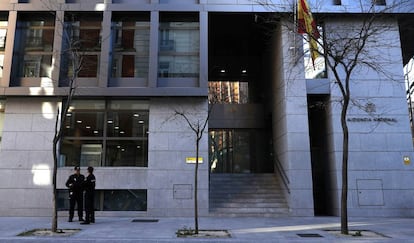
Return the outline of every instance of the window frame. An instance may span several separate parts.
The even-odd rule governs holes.
[[[137,12],[117,13],[115,12],[112,17],[111,24],[111,33],[112,39],[111,48],[111,67],[110,76],[112,80],[121,79],[139,79],[143,82],[148,80],[150,55],[150,34],[151,30],[150,13],[146,12]],[[128,48],[123,46],[124,41],[123,37],[124,31],[133,32],[132,47]],[[146,41],[140,48],[135,48],[134,46],[137,41]],[[129,60],[133,60],[132,65],[124,65],[126,60],[124,56],[129,58]],[[146,65],[139,66],[137,60],[146,60]],[[127,66],[133,67],[133,72],[130,70],[123,70]],[[138,70],[143,70],[145,67],[146,71],[141,72]],[[135,37],[139,37],[141,39],[135,39]]]
[[[65,134],[67,128],[68,121],[66,117],[64,120],[64,125],[63,129],[65,129],[60,145],[60,151],[62,152],[65,142],[76,141],[80,142],[80,150],[82,150],[82,146],[86,144],[94,144],[93,141],[97,141],[96,144],[100,144],[102,150],[99,164],[94,164],[91,166],[108,167],[148,167],[148,154],[149,138],[148,134],[149,126],[149,104],[147,100],[94,100],[97,102],[103,102],[104,106],[103,108],[92,109],[89,107],[84,109],[78,108],[79,109],[74,108],[69,111],[68,115],[72,116],[77,113],[75,112],[89,114],[103,113],[101,124],[97,127],[101,126],[102,129],[97,136],[72,136],[76,133],[76,129],[69,134]],[[143,158],[141,161],[135,161],[136,165],[112,166],[108,166],[107,161],[108,144],[114,141],[131,141],[142,142],[143,145],[137,145],[137,149],[145,149]],[[144,113],[143,123],[142,128],[145,131],[139,136],[115,136],[111,136],[108,134],[109,124],[108,114],[117,112],[126,113],[130,113],[134,116],[137,113]],[[133,109],[133,107],[127,109],[124,107],[111,107],[115,104],[119,104],[123,101],[134,102],[142,102],[142,107],[139,109]],[[59,166],[61,167],[74,166],[73,161],[66,161],[66,156],[62,153],[60,153],[60,157]],[[82,161],[82,152],[76,156],[76,161],[81,164]],[[73,122],[75,127],[76,120],[72,119],[72,124]],[[81,102],[86,100],[76,100]],[[82,166],[86,166],[84,163]]]

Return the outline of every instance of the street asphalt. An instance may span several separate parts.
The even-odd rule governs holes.
[[[349,228],[351,235],[339,235],[340,223],[340,217],[293,217],[277,218],[203,217],[199,218],[199,225],[200,233],[209,230],[210,236],[191,238],[178,238],[175,233],[180,229],[194,229],[194,218],[175,218],[167,217],[163,218],[121,217],[96,217],[96,223],[88,225],[81,225],[78,221],[66,222],[67,218],[60,217],[58,227],[65,232],[51,236],[17,236],[21,233],[37,229],[50,229],[51,223],[51,218],[45,217],[0,217],[0,243],[29,242],[82,242],[150,242],[201,242],[253,242],[257,243],[268,242],[310,242],[314,243],[327,242],[414,242],[414,218],[349,218]],[[228,233],[226,238],[221,234],[219,238],[212,238],[211,234],[215,236],[220,232]],[[70,229],[79,229],[79,231],[71,235],[65,234]],[[360,232],[361,236],[352,236]]]

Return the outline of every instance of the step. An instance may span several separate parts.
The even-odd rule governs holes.
[[[217,213],[234,213],[234,214],[238,213],[242,214],[243,213],[287,213],[287,208],[215,208],[211,210],[210,211],[210,212]]]
[[[218,203],[216,202],[209,205],[213,208],[275,208],[286,207],[286,203],[282,202],[272,203],[264,202],[266,203],[240,203],[230,202]]]
[[[230,217],[234,216],[253,217],[276,217],[288,215],[288,209],[286,201],[284,197],[284,191],[281,189],[279,180],[272,174],[210,174],[210,214],[218,216],[226,216]]]

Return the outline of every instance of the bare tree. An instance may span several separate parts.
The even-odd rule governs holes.
[[[309,42],[316,42],[320,48],[309,50],[311,56],[313,51],[317,52],[317,55],[323,57],[327,67],[334,78],[334,84],[339,89],[341,96],[340,102],[341,106],[340,121],[343,135],[342,144],[342,177],[341,200],[341,234],[348,234],[348,209],[347,205],[348,199],[348,171],[349,149],[349,130],[347,120],[347,116],[350,105],[354,105],[361,106],[356,99],[353,99],[351,86],[354,74],[364,68],[372,70],[386,77],[390,80],[395,80],[391,73],[381,66],[379,55],[372,54],[371,49],[383,48],[393,44],[389,41],[385,42],[378,37],[390,29],[387,25],[387,21],[392,20],[392,15],[388,15],[394,10],[400,8],[409,1],[405,0],[401,1],[396,1],[392,3],[387,1],[387,5],[382,6],[378,6],[376,1],[359,1],[355,2],[353,7],[362,14],[350,16],[341,16],[342,26],[329,26],[321,37],[316,33],[314,29],[302,30],[305,32],[304,39]],[[298,24],[295,20],[295,14],[290,14],[290,23],[287,28],[297,33]],[[320,24],[323,24],[324,20],[335,20],[335,16],[319,14],[318,19]],[[262,1],[257,1],[264,6],[272,8],[267,1]],[[295,6],[291,5],[290,9],[295,10]],[[285,20],[287,15],[281,15]],[[348,12],[344,6],[344,12]]]
[[[58,229],[57,198],[57,170],[59,158],[59,145],[63,136],[65,120],[69,111],[70,105],[75,94],[76,86],[76,82],[79,73],[82,69],[83,60],[80,48],[82,40],[74,38],[70,26],[73,21],[65,21],[65,19],[56,19],[63,27],[62,34],[62,46],[61,55],[63,60],[59,66],[62,76],[62,69],[70,68],[71,71],[64,81],[68,83],[67,94],[62,100],[61,110],[58,107],[56,117],[53,141],[53,168],[52,179],[53,195],[52,202],[53,206],[52,223],[51,231],[56,233]]]
[[[195,144],[196,156],[194,172],[194,220],[195,234],[199,234],[198,211],[198,173],[199,163],[200,155],[199,157],[200,146],[200,142],[203,136],[206,131],[211,111],[212,105],[210,105],[207,114],[204,116],[197,114],[192,114],[189,112],[183,111],[179,109],[174,109],[174,116],[182,118],[186,123],[193,133],[195,137]]]

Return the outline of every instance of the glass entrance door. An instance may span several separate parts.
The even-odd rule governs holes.
[[[267,144],[267,140],[264,135],[264,132],[260,130],[250,129],[215,129],[209,131],[209,149],[210,173],[264,173],[273,171],[273,166]]]

